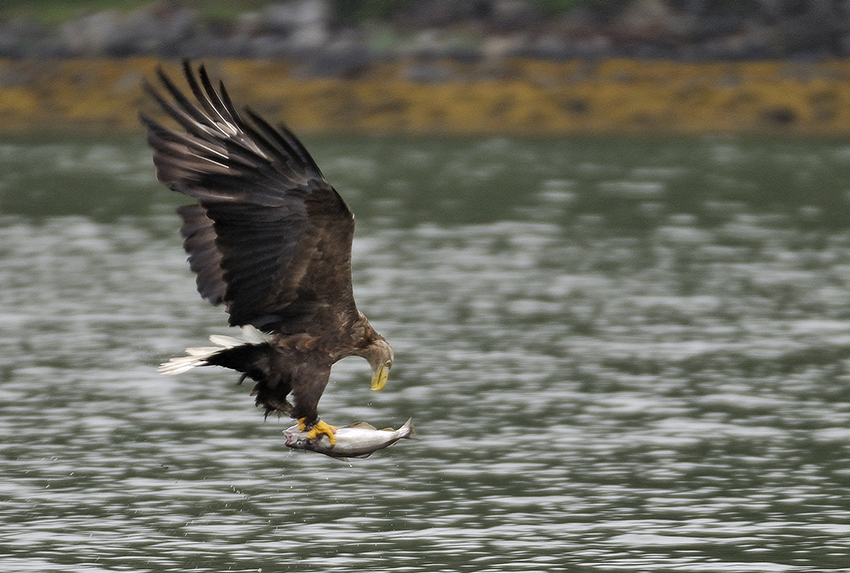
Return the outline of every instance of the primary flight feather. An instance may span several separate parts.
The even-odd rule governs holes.
[[[267,415],[277,411],[296,417],[300,428],[309,430],[312,438],[325,433],[334,444],[333,428],[319,419],[317,407],[335,362],[350,355],[363,356],[372,367],[372,389],[383,388],[394,359],[391,347],[356,308],[351,283],[351,251],[355,218],[336,190],[328,183],[302,143],[284,126],[274,127],[248,109],[244,119],[233,105],[222,82],[216,91],[202,65],[196,70],[187,62],[182,66],[192,100],[160,69],[157,74],[164,93],[146,83],[145,90],[179,129],[169,128],[142,112],[140,119],[147,128],[158,180],[173,190],[193,198],[195,202],[177,209],[183,221],[181,232],[200,295],[214,305],[224,304],[232,326],[241,326],[245,340],[212,336],[215,347],[188,350],[188,356],[173,359],[161,367],[162,373],[175,374],[199,365],[217,365],[236,370],[256,382],[253,393]]]

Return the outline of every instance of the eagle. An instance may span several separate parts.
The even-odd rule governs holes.
[[[214,305],[224,305],[230,326],[242,327],[243,339],[220,336],[209,337],[217,347],[187,349],[188,356],[174,358],[159,367],[163,374],[177,374],[202,365],[221,366],[242,373],[239,383],[248,378],[256,382],[252,392],[267,417],[274,412],[296,418],[300,431],[309,431],[310,440],[324,434],[335,444],[334,427],[319,419],[318,403],[328,383],[333,363],[349,356],[365,357],[372,369],[371,388],[378,391],[385,386],[394,357],[392,348],[356,307],[352,286],[351,251],[355,225],[354,216],[339,193],[331,186],[301,142],[284,124],[274,126],[246,107],[240,115],[221,81],[216,90],[204,66],[183,61],[183,70],[191,97],[179,88],[160,67],[156,73],[161,87],[144,82],[144,90],[177,125],[169,128],[142,111],[138,116],[146,128],[158,180],[171,189],[195,200],[179,208],[183,245],[201,297]]]

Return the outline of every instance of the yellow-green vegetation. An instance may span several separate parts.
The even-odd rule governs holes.
[[[309,77],[298,62],[224,60],[207,62],[211,75],[224,79],[235,101],[249,103],[256,111],[287,123],[298,132],[356,131],[381,132],[510,133],[635,132],[677,133],[772,132],[795,134],[850,134],[850,62],[841,61],[801,64],[782,62],[689,63],[635,60],[549,62],[534,60],[485,61],[472,64],[449,61],[426,64],[440,67],[446,79],[436,82],[420,82],[408,79],[413,62],[375,64],[355,79]],[[154,111],[141,90],[142,78],[153,78],[158,62],[151,58],[118,60],[0,61],[0,126],[7,131],[42,129],[138,129],[136,114],[139,107]],[[167,62],[164,68],[180,80],[179,63]]]

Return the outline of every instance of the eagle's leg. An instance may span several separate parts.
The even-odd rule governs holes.
[[[307,418],[298,418],[298,425],[299,431],[303,431],[310,427],[307,437],[309,441],[316,438],[321,434],[327,435],[331,445],[335,445],[336,441],[334,433],[338,428],[330,425],[326,423],[319,418],[311,425],[307,423]]]

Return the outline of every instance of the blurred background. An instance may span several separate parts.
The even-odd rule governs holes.
[[[338,53],[355,51],[363,60],[414,55],[472,60],[488,56],[522,56],[546,58],[637,56],[684,59],[705,58],[735,59],[788,57],[809,59],[826,56],[840,57],[848,54],[848,10],[844,2],[831,0],[472,0],[463,3],[450,0],[292,0],[277,2],[258,0],[149,2],[144,0],[44,1],[37,4],[20,0],[6,0],[2,7],[3,55],[15,57],[122,56],[136,55],[181,56],[278,57]]]
[[[848,132],[848,68],[843,58],[850,54],[850,8],[840,0],[479,0],[292,0],[288,2],[142,2],[4,1],[0,9],[0,118],[5,129],[64,124],[78,127],[135,127],[133,111],[140,105],[138,83],[156,61],[189,58],[226,62],[229,85],[263,111],[310,131],[399,131],[552,133],[606,131],[731,132],[777,130],[801,133]]]
[[[375,571],[402,572],[637,571],[847,571],[850,528],[850,4],[842,0],[329,0],[182,2],[0,0],[0,538],[0,571]],[[158,184],[137,112],[158,113],[140,87],[160,66],[183,87],[179,63],[185,56],[206,64],[214,81],[223,80],[234,100],[293,128],[357,216],[352,273],[358,306],[395,348],[395,367],[385,390],[370,392],[368,366],[357,358],[338,363],[319,409],[329,423],[398,426],[412,416],[420,437],[350,464],[286,448],[281,433],[292,421],[262,417],[238,377],[214,368],[160,378],[155,365],[227,330],[224,313],[200,300],[183,253],[174,209],[186,200]]]

